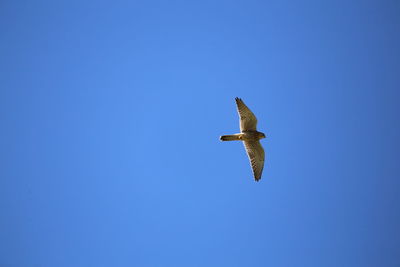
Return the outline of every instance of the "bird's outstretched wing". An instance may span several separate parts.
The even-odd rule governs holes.
[[[239,114],[240,120],[240,128],[241,132],[246,131],[255,131],[256,129],[257,124],[257,120],[255,116],[252,112],[244,103],[241,99],[236,97],[235,99],[236,101],[237,109]]]
[[[265,154],[264,150],[259,141],[245,141],[244,144],[246,151],[250,161],[251,166],[253,171],[254,179],[258,182],[261,178],[262,173],[264,165],[265,158]]]

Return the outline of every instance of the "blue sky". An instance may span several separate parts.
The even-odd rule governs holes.
[[[288,1],[1,1],[0,6],[0,96],[1,137],[0,200],[0,265],[9,267],[172,266],[400,266],[400,179],[399,155],[400,7],[399,1]],[[258,117],[259,129],[268,136],[262,141],[267,157],[262,180],[255,184],[243,146],[238,142],[220,143],[219,135],[238,132],[239,128],[234,99],[240,96]]]

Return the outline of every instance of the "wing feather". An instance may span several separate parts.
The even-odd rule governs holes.
[[[265,157],[265,153],[263,148],[260,142],[258,141],[244,141],[244,145],[248,156],[249,158],[255,180],[258,181],[262,178],[261,177],[264,165]]]
[[[257,121],[256,117],[255,116],[252,112],[244,103],[241,99],[236,97],[235,99],[236,101],[237,109],[239,114],[240,120],[240,128],[241,132],[246,131],[256,131]]]

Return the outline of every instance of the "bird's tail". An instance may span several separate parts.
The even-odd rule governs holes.
[[[224,135],[220,137],[220,140],[223,141],[231,141],[240,140],[240,135],[238,134],[236,135]]]

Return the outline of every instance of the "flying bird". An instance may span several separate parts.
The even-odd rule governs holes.
[[[231,135],[224,135],[220,137],[220,141],[243,141],[247,154],[249,158],[253,173],[255,181],[260,181],[264,165],[265,153],[263,148],[259,140],[266,137],[264,133],[257,131],[257,119],[250,109],[248,108],[240,98],[236,97],[235,99],[240,120],[240,133],[235,134]]]

